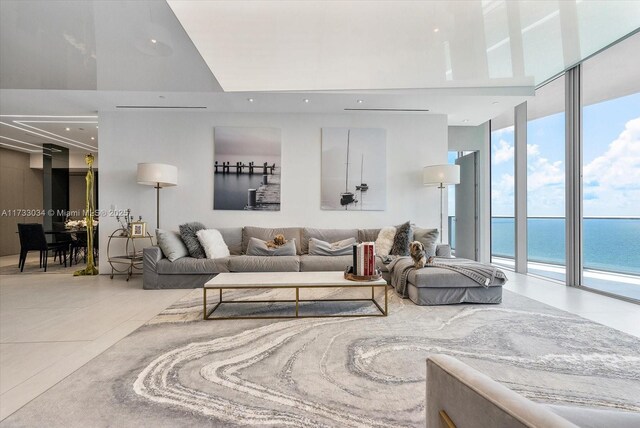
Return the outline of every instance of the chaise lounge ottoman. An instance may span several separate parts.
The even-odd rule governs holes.
[[[488,265],[478,263],[470,260],[458,258],[454,259],[442,259],[436,258],[433,265],[418,269],[413,268],[413,261],[406,257],[395,260],[389,267],[391,274],[391,284],[401,296],[407,297],[414,303],[418,305],[443,305],[448,304],[471,303],[498,304],[502,302],[502,286],[507,280],[503,272]],[[482,284],[457,270],[451,269],[458,267],[474,267],[483,268],[493,273],[486,274]],[[471,276],[476,276],[471,271]]]

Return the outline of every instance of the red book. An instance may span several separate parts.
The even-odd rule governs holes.
[[[370,242],[370,275],[375,275],[376,262],[375,249],[375,244],[372,242]]]
[[[370,248],[368,243],[364,243],[363,245],[365,250],[365,258],[364,263],[365,269],[363,274],[367,276],[370,275]]]

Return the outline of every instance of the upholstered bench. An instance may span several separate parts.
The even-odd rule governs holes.
[[[407,297],[417,305],[437,305],[467,303],[479,303],[498,304],[502,302],[502,285],[507,282],[506,274],[490,265],[477,263],[471,260],[459,258],[443,258],[437,257],[425,267],[420,269],[414,269],[412,260],[406,256],[392,261],[389,265],[390,283],[401,296]]]
[[[473,280],[456,272],[444,268],[434,267],[429,267],[410,272],[408,276],[407,290],[410,300],[418,305],[436,305],[466,303],[484,303],[497,304],[502,302],[502,286],[503,282],[496,279],[486,288]]]

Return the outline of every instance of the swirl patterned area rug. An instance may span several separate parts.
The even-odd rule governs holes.
[[[456,357],[534,401],[640,412],[640,339],[506,291],[502,305],[467,305],[420,307],[394,296],[390,300],[390,315],[385,318],[319,318],[288,320],[201,321],[201,290],[196,290],[4,421],[7,426],[209,426],[374,427],[425,426],[425,360],[430,353],[445,353]],[[231,310],[283,312],[291,310],[274,304],[262,308],[230,304]],[[361,304],[340,303],[343,313],[365,312]],[[309,311],[337,310],[324,304],[309,304],[302,309]],[[263,293],[259,298],[272,299],[276,293]]]

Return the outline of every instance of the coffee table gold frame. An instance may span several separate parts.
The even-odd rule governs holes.
[[[319,285],[273,285],[265,286],[261,285],[233,286],[203,286],[203,320],[209,320],[252,319],[272,319],[295,318],[318,318],[341,317],[349,318],[364,317],[376,317],[388,315],[388,284],[371,284],[354,282],[353,286],[341,284],[317,286]],[[246,303],[295,303],[295,315],[253,316],[244,316],[210,317],[222,304],[244,304]],[[373,314],[315,315],[301,315],[299,308],[301,302],[358,302],[360,301],[369,302],[373,303],[380,312]],[[259,300],[223,301],[223,290],[228,289],[236,290],[241,289],[249,289],[256,290],[265,288],[272,289],[295,289],[295,299],[283,300]],[[371,298],[361,299],[300,299],[300,289],[337,288],[351,288],[366,288],[371,287]],[[212,310],[207,310],[207,290],[219,290],[219,300]],[[375,287],[384,287],[384,309],[375,299]]]

